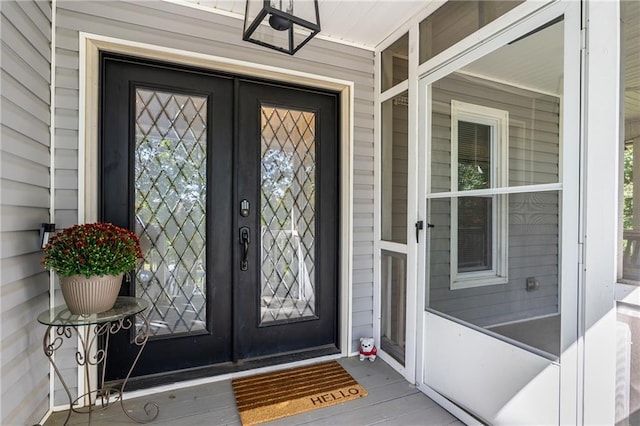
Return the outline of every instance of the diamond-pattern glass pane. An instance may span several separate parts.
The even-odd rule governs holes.
[[[151,307],[148,312],[152,336],[201,332],[206,329],[205,242],[206,237],[207,115],[207,98],[138,88],[136,94],[135,196],[136,232],[140,237],[145,260],[136,273],[136,296],[150,301]]]
[[[316,154],[315,146],[316,116],[311,112],[272,107],[262,105],[261,110],[261,241],[261,324],[316,317],[315,249],[315,200]]]

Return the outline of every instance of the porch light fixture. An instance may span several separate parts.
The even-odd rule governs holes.
[[[53,223],[41,223],[40,230],[40,247],[43,248],[48,244],[48,241],[51,235],[51,234],[55,232],[55,224]]]
[[[244,22],[243,40],[293,55],[320,31],[319,13],[317,0],[247,0]]]

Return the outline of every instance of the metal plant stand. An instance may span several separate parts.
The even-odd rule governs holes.
[[[149,402],[144,405],[144,417],[137,417],[124,408],[123,393],[132,372],[145,346],[149,336],[149,320],[143,313],[148,307],[148,301],[133,297],[119,297],[111,310],[97,314],[87,315],[72,314],[65,305],[59,306],[43,312],[37,317],[38,322],[48,326],[43,339],[43,349],[65,390],[69,399],[70,409],[64,424],[68,423],[72,412],[88,414],[88,423],[91,424],[93,411],[97,409],[105,409],[112,403],[119,401],[124,414],[137,423],[146,423],[157,419],[160,407],[154,402]],[[123,382],[118,386],[105,385],[104,377],[110,336],[122,330],[131,330],[135,330],[133,338],[134,343],[139,346],[139,350]],[[75,355],[77,364],[83,367],[87,392],[74,399],[54,359],[55,352],[62,347],[65,340],[71,339],[75,335],[79,340],[79,346]],[[100,376],[97,389],[92,390],[90,378],[90,368],[97,365]],[[88,399],[88,405],[84,407],[77,407],[82,399]],[[99,348],[97,341],[102,338],[104,342],[103,348]],[[139,321],[136,328],[136,315]]]

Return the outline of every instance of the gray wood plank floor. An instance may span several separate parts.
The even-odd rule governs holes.
[[[461,422],[422,393],[380,359],[372,363],[368,361],[360,362],[357,357],[340,359],[340,363],[368,392],[368,397],[284,418],[265,424],[273,426],[300,425],[447,425],[463,426]],[[124,401],[125,408],[134,415],[141,415],[145,402],[154,401],[160,406],[159,416],[151,425],[159,426],[180,425],[241,425],[236,407],[230,380],[159,393],[149,396]],[[94,412],[92,424],[96,426],[107,426],[133,425],[137,424],[125,416],[119,404],[115,404],[105,410]],[[56,412],[48,419],[44,426],[58,426],[63,424],[66,417],[66,412]],[[72,413],[69,425],[87,425],[88,416]]]

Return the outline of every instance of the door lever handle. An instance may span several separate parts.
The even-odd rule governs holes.
[[[243,246],[242,259],[240,265],[240,269],[245,272],[248,268],[248,257],[250,238],[250,229],[247,227],[241,227],[239,231],[239,243]]]
[[[419,231],[423,229],[424,225],[424,223],[422,220],[415,222],[416,242],[417,243],[419,243]]]

